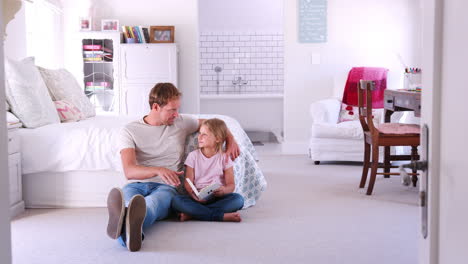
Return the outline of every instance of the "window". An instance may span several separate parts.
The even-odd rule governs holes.
[[[36,64],[48,68],[58,68],[63,67],[64,61],[64,54],[63,19],[63,13],[60,1],[33,0],[35,1],[24,1],[26,21],[26,48],[27,56],[34,56]]]

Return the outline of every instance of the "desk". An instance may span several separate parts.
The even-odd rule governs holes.
[[[387,123],[389,123],[392,114],[397,111],[414,111],[414,115],[417,117],[421,117],[421,92],[402,90],[384,90],[384,107],[385,111],[384,120]],[[389,174],[391,165],[390,162],[392,160],[407,160],[413,158],[410,156],[415,155],[416,159],[419,160],[419,155],[417,155],[417,150],[412,147],[412,155],[395,155],[390,155],[390,147],[384,147],[384,172]],[[415,187],[416,185],[417,177],[413,175],[413,183]],[[387,178],[390,176],[386,175],[383,177]]]
[[[414,115],[417,117],[421,117],[421,92],[401,90],[384,90],[384,96],[385,122],[390,122],[390,118],[392,114],[396,111],[414,111]]]

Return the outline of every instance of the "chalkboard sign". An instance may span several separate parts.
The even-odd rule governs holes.
[[[298,0],[298,30],[299,42],[304,43],[323,43],[327,41],[327,0]]]

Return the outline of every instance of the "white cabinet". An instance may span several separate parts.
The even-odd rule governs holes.
[[[122,112],[131,115],[146,115],[149,111],[148,97],[149,93],[156,83],[163,82],[168,82],[172,83],[177,87],[178,50],[176,44],[161,44],[120,44],[120,68],[121,72],[120,77],[120,82],[122,94]]]
[[[13,217],[25,210],[24,209],[24,203],[22,195],[22,178],[21,165],[20,142],[19,137],[16,129],[12,129],[8,131],[8,155],[9,171],[10,195],[10,213],[11,217]]]

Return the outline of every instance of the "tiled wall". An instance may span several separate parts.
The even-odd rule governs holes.
[[[200,35],[200,90],[202,94],[215,94],[217,91],[216,79],[217,81],[217,73],[213,70],[218,65],[222,70],[219,74],[219,92],[224,94],[229,93],[283,93],[284,82],[283,73],[283,34],[279,32],[248,32],[226,31],[219,32],[203,31]],[[237,79],[239,77],[248,82],[246,85],[239,86],[233,85],[233,81]]]

